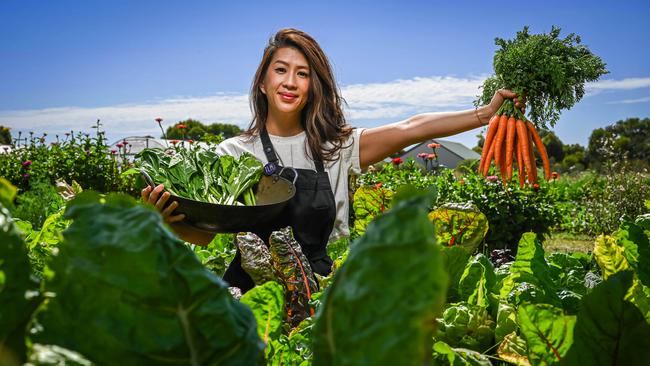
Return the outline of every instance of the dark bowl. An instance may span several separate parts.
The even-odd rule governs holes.
[[[268,223],[277,217],[281,213],[288,202],[295,194],[295,185],[290,181],[277,175],[271,176],[264,175],[255,188],[256,206],[238,206],[214,204],[171,195],[168,203],[178,200],[178,205],[173,214],[185,214],[183,222],[197,229],[214,233],[230,233],[254,231],[258,227]],[[152,186],[151,178],[143,171],[146,181]]]

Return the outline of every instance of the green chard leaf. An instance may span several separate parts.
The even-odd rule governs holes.
[[[584,297],[583,303],[574,328],[573,344],[560,365],[646,365],[650,363],[650,326],[636,306],[624,299],[632,283],[634,274],[630,271],[624,271],[612,275],[596,287],[594,291]]]
[[[89,360],[98,364],[145,365],[226,365],[259,364],[263,362],[263,343],[257,335],[255,319],[249,308],[233,299],[223,281],[201,265],[194,253],[169,231],[157,213],[127,196],[111,194],[105,198],[91,192],[84,192],[68,204],[66,218],[73,220],[59,246],[59,252],[50,265],[55,275],[46,284],[46,289],[55,294],[38,318],[44,329],[34,337],[40,344],[54,344],[80,353]]]
[[[460,246],[470,254],[473,254],[482,242],[489,228],[488,221],[485,215],[478,210],[472,203],[448,203],[431,212],[428,216],[435,226],[435,234],[438,242],[443,246]]]
[[[469,261],[461,277],[459,284],[459,293],[462,301],[466,301],[470,304],[479,306],[491,309],[490,313],[496,314],[498,303],[497,294],[493,293],[496,283],[496,277],[493,266],[487,257],[482,254],[478,254]]]
[[[348,258],[335,275],[334,282],[325,291],[318,313],[313,335],[314,365],[378,365],[382,364],[421,365],[431,358],[432,337],[434,329],[434,320],[441,311],[447,285],[438,247],[432,235],[433,227],[427,216],[431,201],[431,194],[405,194],[390,210],[374,220],[367,228],[364,235],[352,244]]]
[[[532,365],[547,365],[556,364],[562,360],[567,353],[573,342],[574,332],[574,328],[576,321],[576,316],[564,315],[563,310],[547,304],[522,304],[518,309],[518,323],[522,333],[526,340],[528,351],[528,358]]]
[[[312,294],[318,292],[318,287],[310,265],[306,257],[302,252],[300,245],[294,238],[290,226],[283,229],[272,233],[269,240],[272,263],[276,276],[285,287],[286,305],[289,322],[292,328],[296,326],[307,317],[311,316],[313,311],[308,303]]]
[[[26,329],[34,311],[42,301],[39,292],[39,284],[32,276],[26,246],[21,237],[8,210],[0,202],[0,364],[23,364],[26,359],[26,347],[25,343]]]
[[[366,228],[371,221],[386,211],[391,205],[391,201],[394,195],[392,190],[379,186],[367,187],[369,186],[361,186],[355,191],[353,201],[353,209],[355,217],[353,232],[357,235],[361,235],[365,232]]]
[[[256,285],[261,285],[268,281],[272,281],[276,279],[271,258],[271,253],[264,241],[255,234],[249,232],[243,233],[243,232],[236,235],[236,244],[240,251],[241,255],[241,266],[251,277]]]
[[[560,306],[560,301],[556,293],[556,287],[551,277],[549,267],[544,256],[544,251],[542,245],[537,238],[536,234],[530,232],[522,235],[515,260],[510,267],[510,274],[503,280],[500,292],[500,298],[516,305],[526,301],[537,303],[545,303],[553,305]]]
[[[492,364],[488,357],[478,352],[461,348],[453,348],[440,340],[433,345],[433,365],[469,366],[491,366]]]
[[[284,291],[282,286],[276,282],[271,281],[255,287],[246,293],[241,297],[240,302],[249,306],[253,313],[257,322],[257,326],[258,334],[264,343],[268,343],[270,339],[277,339],[282,333],[282,328],[284,316]]]

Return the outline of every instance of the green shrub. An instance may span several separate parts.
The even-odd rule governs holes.
[[[122,191],[133,195],[137,194],[135,186],[136,178],[132,175],[120,174],[131,166],[126,154],[129,148],[128,141],[118,149],[110,151],[103,132],[98,129],[95,138],[87,134],[69,132],[61,140],[57,134],[57,140],[51,143],[46,143],[46,134],[36,138],[32,132],[28,138],[20,139],[14,150],[7,154],[0,154],[0,177],[6,178],[22,192],[30,191],[34,182],[48,182],[53,185],[58,179],[69,183],[73,180],[84,188],[103,192]]]

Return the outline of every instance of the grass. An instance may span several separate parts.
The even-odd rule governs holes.
[[[585,235],[579,235],[560,232],[553,232],[543,243],[546,252],[561,252],[565,253],[578,252],[589,252],[593,251],[595,240],[595,238]]]

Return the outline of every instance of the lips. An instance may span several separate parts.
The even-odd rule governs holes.
[[[288,101],[290,102],[294,100],[298,97],[296,94],[290,93],[279,93],[280,96],[283,101]]]

